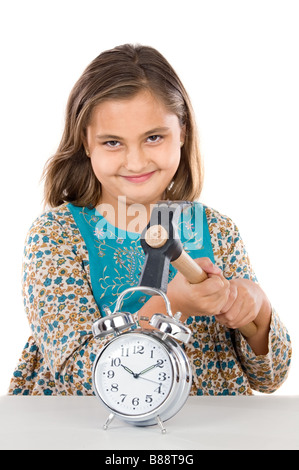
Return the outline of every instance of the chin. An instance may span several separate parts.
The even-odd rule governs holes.
[[[135,198],[133,195],[127,195],[126,197],[126,201],[127,205],[132,204],[137,204],[147,206],[153,204],[153,205],[157,203],[157,201],[159,201],[163,199],[163,194],[156,195],[150,196],[148,194],[143,196],[140,192],[138,193]]]

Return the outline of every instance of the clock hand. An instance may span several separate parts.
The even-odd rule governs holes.
[[[142,375],[151,370],[159,365],[159,362],[157,362],[157,363],[143,370],[139,373],[137,374],[138,378],[141,374]]]
[[[149,381],[156,384],[161,385],[161,383],[154,381],[153,380],[142,377],[139,376],[141,375],[139,374],[144,373],[153,368],[157,366],[157,364],[146,369],[140,373],[138,374],[135,373],[130,369],[122,364],[120,364],[126,371],[133,375],[134,378],[138,378],[140,377],[141,379]]]
[[[162,386],[162,383],[156,381],[143,377],[138,377],[138,378],[151,382],[160,386]]]
[[[138,378],[138,374],[135,373],[130,369],[122,364],[120,364],[126,371],[133,375],[134,378]]]

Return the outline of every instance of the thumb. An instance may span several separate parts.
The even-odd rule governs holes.
[[[194,260],[207,274],[221,275],[222,274],[222,270],[214,264],[212,262],[208,257],[204,257],[202,258],[198,258]]]

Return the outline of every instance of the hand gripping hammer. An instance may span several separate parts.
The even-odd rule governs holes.
[[[145,261],[139,284],[141,286],[146,286],[160,289],[166,294],[169,274],[169,262],[192,284],[200,283],[209,277],[202,269],[185,251],[177,233],[177,226],[182,209],[186,206],[193,203],[182,201],[161,201],[156,204],[152,210],[150,222],[142,233],[140,242],[145,254]],[[239,328],[242,334],[248,338],[254,335],[257,329],[254,321]]]

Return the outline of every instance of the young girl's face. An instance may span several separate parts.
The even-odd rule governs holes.
[[[98,105],[93,111],[90,123],[87,129],[87,137],[86,146],[89,152],[93,170],[101,185],[101,196],[99,203],[111,204],[116,207],[119,196],[126,196],[126,204],[138,203],[147,206],[154,203],[163,198],[164,191],[170,183],[180,163],[180,148],[184,138],[184,130],[180,125],[178,117],[168,111],[164,104],[147,91],[142,91],[130,99],[108,100]]]

